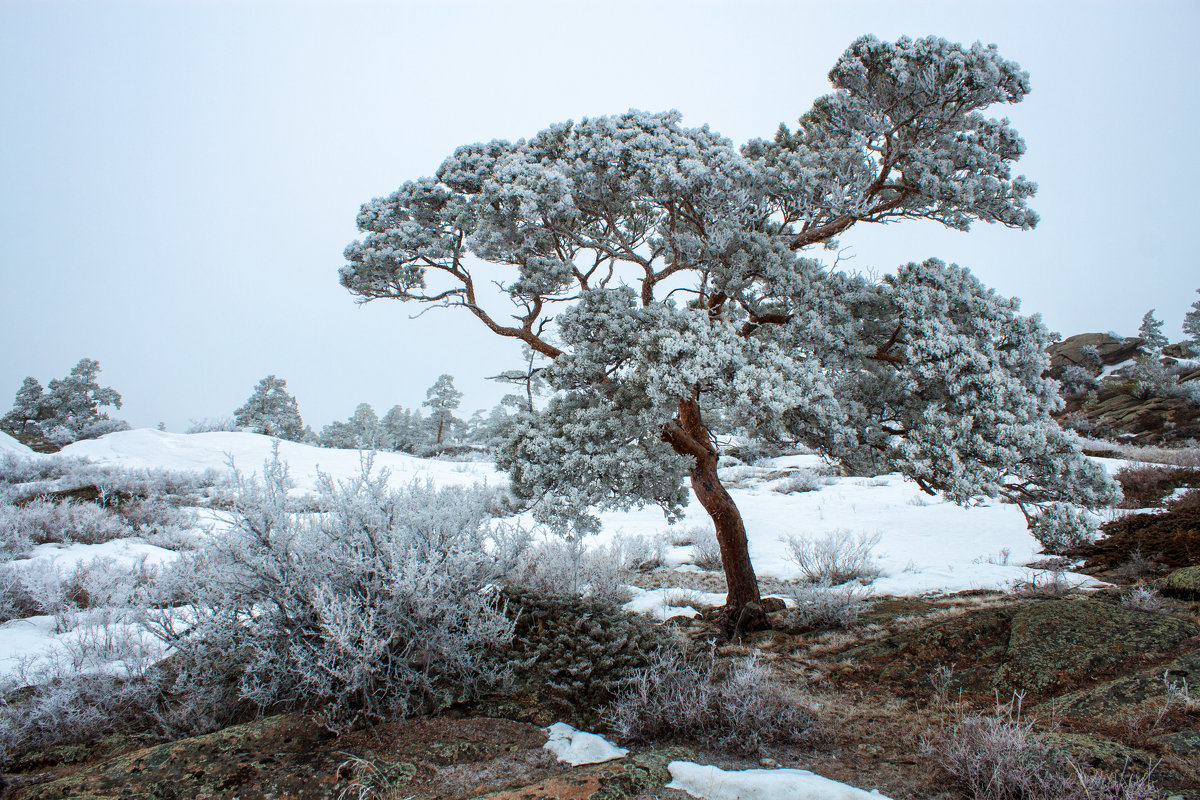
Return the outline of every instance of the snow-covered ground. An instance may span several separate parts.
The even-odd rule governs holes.
[[[0,454],[7,453],[12,453],[20,455],[32,455],[33,451],[25,445],[22,444],[6,433],[0,431]]]
[[[774,490],[790,471],[819,468],[816,456],[791,456],[723,470],[723,476],[745,519],[753,562],[760,577],[789,580],[801,577],[801,571],[789,557],[787,537],[816,538],[841,530],[880,537],[872,555],[882,573],[866,589],[875,596],[936,594],[976,589],[1005,590],[1022,581],[1034,581],[1036,571],[1023,565],[1038,558],[1038,547],[1017,508],[993,501],[966,508],[923,494],[914,484],[895,474],[871,478],[825,478],[825,484],[813,491],[783,494]],[[227,471],[231,462],[246,474],[261,473],[276,441],[256,434],[219,432],[186,435],[149,430],[131,430],[69,445],[61,452],[99,464],[138,468]],[[374,456],[374,469],[388,469],[392,486],[429,480],[438,485],[505,485],[508,477],[488,463],[429,460],[392,452]],[[20,569],[48,560],[64,572],[101,557],[126,566],[144,558],[150,566],[174,559],[178,553],[135,539],[92,545],[41,545],[30,558],[11,562]],[[358,451],[325,449],[291,442],[279,442],[279,453],[300,493],[314,489],[320,472],[341,480],[360,473],[364,458]],[[682,521],[670,527],[657,507],[600,514],[603,526],[595,544],[608,544],[621,535],[671,538],[693,527],[712,528],[700,504],[691,502]],[[68,643],[50,627],[16,620],[0,625],[0,678],[12,674],[16,664],[39,651],[51,656],[62,651]],[[668,606],[674,592],[670,588],[636,592],[628,608],[664,618],[678,614],[693,615],[695,605],[720,603],[720,594],[685,594],[688,606]],[[205,532],[231,524],[227,514],[209,509],[196,509],[198,530]],[[689,563],[692,546],[667,546],[665,562],[683,571],[697,569]],[[1066,580],[1083,585],[1097,585],[1091,577],[1067,573]],[[1126,462],[1111,461],[1110,470]]]

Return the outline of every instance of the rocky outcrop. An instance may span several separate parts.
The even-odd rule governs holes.
[[[1058,378],[1066,367],[1077,366],[1091,369],[1092,363],[1083,353],[1085,347],[1094,347],[1099,355],[1102,366],[1112,366],[1131,359],[1140,352],[1142,340],[1136,337],[1116,338],[1107,334],[1097,333],[1085,333],[1072,336],[1051,345],[1046,349],[1051,358],[1050,374]]]

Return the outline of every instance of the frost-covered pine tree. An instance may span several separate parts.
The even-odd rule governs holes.
[[[0,427],[11,432],[23,432],[29,423],[35,423],[44,434],[61,445],[81,438],[91,438],[116,430],[128,429],[127,423],[112,420],[102,407],[109,406],[120,409],[122,402],[120,394],[110,387],[100,387],[98,376],[101,370],[98,361],[85,358],[80,360],[64,378],[51,380],[44,391],[36,378],[26,377],[16,395],[13,409],[0,420]]]
[[[234,412],[235,424],[252,432],[298,442],[304,437],[305,430],[296,399],[286,391],[286,381],[270,374],[261,380],[255,387],[252,394],[245,404]]]
[[[21,386],[16,393],[12,409],[0,419],[0,429],[12,433],[24,433],[28,424],[32,423],[36,424],[41,420],[43,395],[43,387],[36,378],[30,376],[25,378]]]
[[[462,395],[454,386],[454,381],[452,375],[442,374],[426,392],[427,398],[421,405],[431,408],[428,422],[431,428],[436,431],[435,443],[440,445],[446,432],[459,421],[452,412],[459,407]]]
[[[1159,351],[1170,343],[1163,333],[1163,323],[1154,316],[1153,308],[1144,315],[1140,325],[1138,335],[1151,350]]]
[[[1010,171],[1026,145],[1006,120],[989,119],[979,112],[995,103],[1019,102],[1029,90],[1028,75],[989,45],[962,46],[935,37],[886,43],[868,36],[855,41],[829,73],[835,92],[817,100],[796,127],[738,148],[706,127],[684,128],[677,112],[624,114],[556,124],[530,139],[460,146],[436,172],[363,205],[357,221],[365,236],[347,247],[339,280],[360,302],[388,298],[463,310],[495,334],[519,340],[552,363],[542,372],[553,394],[506,445],[499,460],[542,519],[588,531],[597,525],[589,510],[657,504],[674,518],[688,501],[685,480],[714,521],[727,580],[728,624],[755,623],[759,592],[740,511],[718,477],[719,447],[709,422],[720,412],[734,429],[764,439],[801,442],[853,468],[894,469],[958,502],[999,495],[1018,503],[1036,525],[1040,506],[1062,500],[1093,507],[1113,500],[1113,482],[1049,416],[1062,405],[1043,350],[1051,338],[1038,317],[1020,315],[1017,301],[998,296],[961,267],[934,259],[905,264],[879,281],[838,270],[815,257],[858,224],[924,219],[965,231],[977,220],[1028,230],[1038,221],[1026,203],[1036,185]],[[497,278],[511,307],[503,317],[488,287]]]
[[[381,422],[386,432],[392,449],[413,453],[424,444],[423,420],[419,420],[419,412],[414,417],[414,412],[399,405],[395,405],[384,415]]]
[[[1200,300],[1192,302],[1191,309],[1185,314],[1182,326],[1183,333],[1189,340],[1195,349],[1200,349]],[[1200,289],[1197,289],[1197,293],[1200,294]]]
[[[50,423],[64,426],[76,434],[82,435],[88,427],[109,419],[108,413],[99,410],[103,405],[121,409],[122,401],[120,394],[110,387],[100,387],[98,377],[101,370],[97,360],[84,358],[77,363],[65,378],[50,380],[42,404]]]
[[[355,411],[348,421],[354,432],[359,449],[378,450],[385,450],[390,448],[390,438],[376,413],[371,405],[367,403],[362,403],[357,406]]]

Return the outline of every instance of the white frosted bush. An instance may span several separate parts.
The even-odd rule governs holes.
[[[134,535],[134,531],[114,513],[95,504],[66,501],[58,503],[40,500],[35,500],[20,506],[0,504],[0,551],[9,558],[27,555],[31,545],[51,543],[77,543],[94,544]]]
[[[622,603],[631,599],[627,585],[626,555],[618,543],[608,547],[588,547],[582,538],[573,536],[564,537],[546,536],[527,550],[509,575],[511,582],[533,593],[557,596],[580,596],[611,600]]]
[[[840,584],[853,580],[868,583],[882,573],[870,555],[881,538],[881,534],[860,533],[856,536],[846,529],[838,529],[816,539],[788,537],[787,542],[790,557],[799,566],[807,581],[832,585]]]
[[[163,613],[153,628],[178,651],[179,690],[222,703],[229,699],[221,688],[228,679],[236,686],[236,699],[261,708],[314,707],[325,724],[334,729],[386,711],[413,713],[445,700],[463,697],[498,681],[503,675],[486,656],[489,648],[502,645],[511,637],[511,625],[487,587],[498,578],[495,558],[488,552],[483,493],[453,487],[440,489],[417,484],[389,491],[386,471],[372,478],[367,464],[361,476],[341,484],[323,476],[318,489],[319,514],[296,514],[289,509],[287,471],[277,460],[266,465],[262,482],[240,480],[232,528],[192,555],[184,554],[171,580],[184,591],[194,612],[184,623]]]
[[[810,741],[815,735],[815,718],[804,698],[780,680],[770,668],[753,657],[722,665],[713,658],[702,660],[690,659],[678,651],[664,651],[647,667],[630,678],[611,705],[604,710],[604,718],[618,737],[624,740],[688,739],[722,750],[753,754],[767,745]]]
[[[1057,754],[1036,738],[1031,725],[1006,715],[966,717],[952,726],[934,749],[939,764],[957,780],[974,800],[1151,800],[1159,796],[1149,773],[1138,775],[1124,773],[1110,776],[1086,770]]]
[[[815,491],[836,481],[833,478],[810,469],[802,469],[789,474],[772,485],[772,490],[779,493],[788,494]]]
[[[829,625],[839,627],[848,627],[857,621],[858,617],[868,606],[865,597],[865,591],[853,585],[833,587],[827,582],[815,584],[798,584],[792,591],[792,597],[796,602],[796,606],[787,610],[787,618],[792,624],[804,626],[818,626]]]
[[[620,548],[623,568],[627,570],[643,572],[652,570],[663,566],[666,552],[666,541],[660,536],[619,536],[615,544]]]
[[[718,571],[722,569],[722,561],[720,547],[715,531],[711,528],[697,527],[692,546],[692,563],[703,570]]]

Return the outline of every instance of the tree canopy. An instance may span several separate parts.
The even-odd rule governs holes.
[[[730,618],[742,616],[759,597],[740,514],[716,473],[720,448],[710,426],[718,411],[734,430],[762,438],[802,443],[855,469],[893,469],[959,502],[1000,494],[1020,504],[1033,524],[1040,517],[1037,505],[1065,499],[1089,507],[1112,500],[1112,482],[1048,416],[1060,403],[1044,350],[1050,336],[1038,317],[1020,315],[1017,301],[999,297],[961,267],[932,258],[903,265],[877,281],[819,259],[857,224],[927,219],[965,232],[977,220],[1028,230],[1038,219],[1027,203],[1037,186],[1010,169],[1026,147],[1009,123],[979,113],[992,104],[1019,102],[1029,90],[1028,74],[988,45],[964,47],[933,36],[887,43],[870,36],[855,41],[828,74],[834,88],[790,127],[739,148],[707,127],[685,128],[677,112],[635,112],[556,124],[529,139],[460,146],[431,177],[405,182],[395,193],[363,204],[357,219],[364,236],[347,247],[339,280],[362,301],[385,298],[464,310],[496,334],[517,339],[552,363],[540,373],[552,391],[549,403],[507,445],[500,460],[543,519],[587,530],[596,524],[588,509],[656,503],[673,516],[688,502],[684,478],[715,522],[728,584]],[[494,280],[515,309],[508,318],[491,309],[486,285]]]

